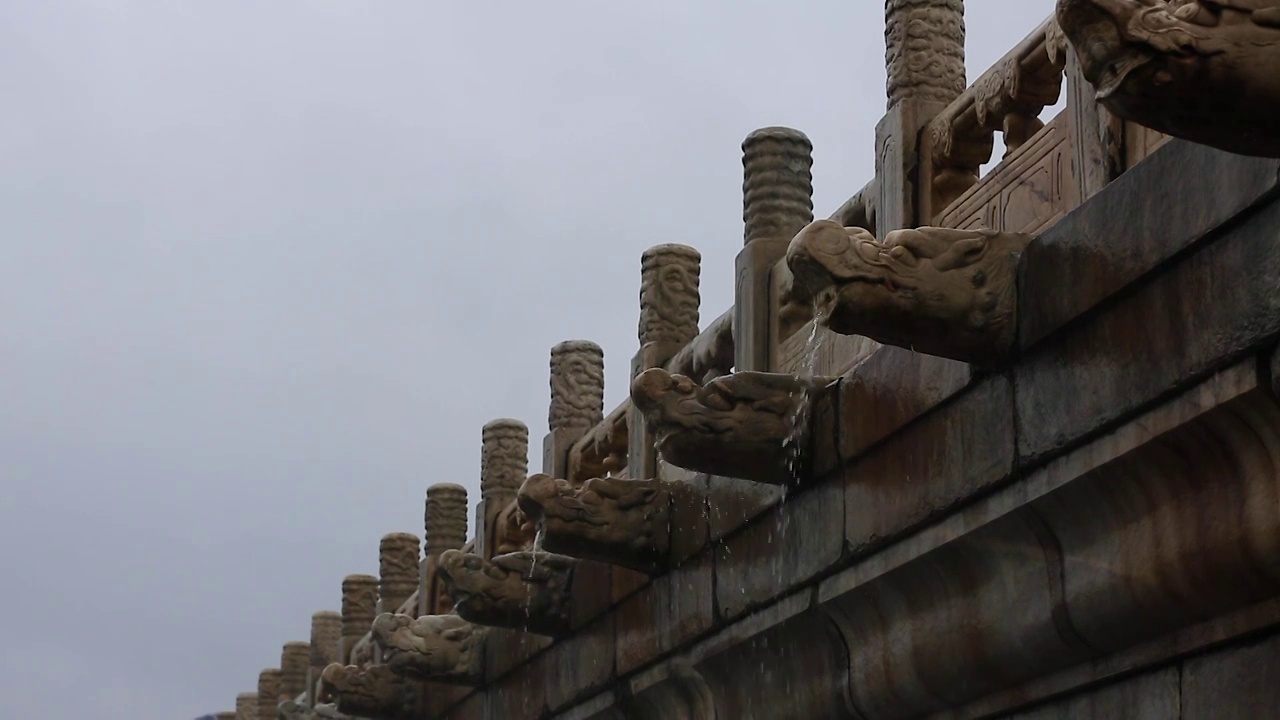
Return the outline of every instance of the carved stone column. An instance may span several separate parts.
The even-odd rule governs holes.
[[[498,419],[485,424],[482,433],[481,483],[481,504],[479,510],[475,553],[489,560],[492,556],[495,545],[498,516],[515,498],[519,488],[528,475],[528,428],[524,423],[513,419]]]
[[[966,89],[964,0],[886,0],[885,25],[888,112],[876,129],[876,173],[879,185],[879,202],[877,206],[877,231],[882,237],[890,231],[926,224],[928,219],[917,217],[917,198],[920,130]]]
[[[236,712],[220,712],[215,714],[215,720],[236,720]]]
[[[551,349],[550,366],[550,404],[548,417],[549,433],[544,440],[542,472],[556,477],[567,477],[569,451],[573,444],[604,419],[604,352],[597,344],[582,340],[571,340],[560,343]]]
[[[424,515],[424,549],[423,570],[421,574],[418,612],[419,616],[445,613],[449,612],[448,597],[441,597],[440,589],[444,586],[438,580],[436,572],[441,554],[448,550],[460,549],[466,543],[468,506],[466,489],[459,484],[440,483],[428,487]]]
[[[258,712],[258,720],[276,720],[281,684],[281,670],[272,668],[262,670],[259,675],[257,696]]]
[[[281,677],[278,702],[287,700],[291,701],[306,692],[307,678],[310,662],[310,643],[298,641],[292,641],[284,644],[282,649],[280,669]]]
[[[648,248],[641,257],[640,319],[638,333],[640,348],[632,363],[632,379],[649,368],[663,366],[681,349],[698,335],[700,300],[700,253],[694,248],[676,244],[666,244]],[[637,479],[652,478],[656,472],[656,452],[640,411],[633,407],[629,421],[628,476]]]
[[[357,574],[346,576],[342,584],[342,662],[350,662],[352,650],[362,637],[369,632],[375,616],[378,590],[378,579],[369,575]]]
[[[418,585],[419,565],[419,542],[417,536],[409,533],[390,533],[381,538],[379,552],[379,605],[382,612],[396,612],[410,597]]]
[[[772,345],[783,338],[771,338],[771,327],[776,326],[770,308],[770,278],[773,267],[783,258],[788,243],[795,234],[813,220],[812,187],[812,144],[804,133],[790,128],[772,127],[753,131],[742,143],[744,176],[743,191],[744,249],[737,255],[734,316],[735,370],[770,371]]]
[[[258,696],[256,692],[239,693],[235,700],[235,720],[258,720],[259,715]]]
[[[317,703],[316,687],[322,672],[330,663],[341,662],[342,638],[342,615],[332,611],[320,611],[312,614],[309,651],[309,664],[307,682],[307,707],[314,707]]]

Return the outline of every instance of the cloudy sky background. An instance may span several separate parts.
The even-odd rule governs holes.
[[[459,482],[477,495],[480,427],[507,415],[527,422],[537,447],[546,429],[548,350],[565,338],[593,339],[606,349],[608,408],[625,398],[628,360],[635,349],[640,253],[651,245],[679,241],[701,249],[704,323],[732,304],[732,264],[742,242],[740,141],[754,128],[775,124],[801,128],[815,142],[815,211],[824,217],[873,176],[873,130],[884,109],[883,6],[873,0],[778,2],[707,0],[468,2],[11,0],[0,7],[0,369],[0,628],[0,692],[7,717],[174,720],[232,707],[235,693],[255,689],[258,670],[278,664],[282,642],[308,638],[311,612],[338,608],[340,580],[351,572],[376,573],[377,540],[391,530],[421,533],[424,490],[432,482]],[[971,81],[1050,13],[1053,0],[969,0],[968,52]]]

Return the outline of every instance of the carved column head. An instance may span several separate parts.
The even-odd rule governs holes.
[[[292,641],[284,644],[282,651],[280,669],[281,675],[279,696],[281,700],[293,700],[306,691],[307,674],[310,662],[310,643],[298,641]]]
[[[358,574],[346,576],[342,584],[342,635],[343,639],[342,650],[343,661],[349,661],[351,651],[355,645],[370,629],[375,616],[378,591],[378,579],[369,575]]]
[[[551,431],[564,430],[579,438],[604,419],[604,368],[603,351],[600,346],[592,342],[580,340],[570,340],[552,347],[550,361],[550,384],[551,396],[548,422]]]
[[[395,613],[417,588],[419,579],[419,542],[417,536],[409,533],[389,533],[381,539],[379,551],[379,566],[380,570],[379,595],[382,611]]]
[[[258,720],[276,720],[279,701],[281,681],[281,670],[272,668],[262,670],[259,675],[257,696],[258,706]]]
[[[424,555],[428,558],[438,559],[441,554],[447,550],[460,548],[466,543],[468,525],[467,489],[460,485],[448,483],[439,483],[428,488],[425,509],[425,528]]]
[[[701,255],[695,248],[676,244],[665,244],[649,248],[641,255],[642,274],[640,296],[639,342],[642,347],[655,342],[681,347],[698,335],[700,295],[699,291]]]
[[[342,617],[339,613],[331,611],[320,611],[312,614],[309,653],[309,670],[307,690],[311,706],[315,706],[315,697],[310,697],[314,692],[314,687],[325,667],[332,663],[341,661],[342,635]]]
[[[481,492],[486,508],[499,510],[512,501],[528,473],[528,428],[523,422],[511,419],[498,419],[485,424],[482,433]]]
[[[888,104],[891,108],[902,100],[911,99],[947,104],[963,93],[967,85],[965,69],[965,32],[963,0],[885,0],[885,31]]]
[[[237,715],[236,712],[220,712],[215,714],[215,720],[236,720]]]
[[[744,176],[743,191],[744,241],[748,244],[754,240],[774,238],[788,240],[813,220],[812,181],[812,143],[806,135],[798,130],[782,127],[768,127],[751,132],[742,143]]]
[[[258,720],[259,716],[258,697],[257,692],[239,693],[235,700],[235,720]]]

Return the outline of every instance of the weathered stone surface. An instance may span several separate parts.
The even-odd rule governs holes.
[[[407,615],[384,613],[375,618],[372,628],[372,639],[382,650],[386,666],[398,675],[417,680],[429,680],[466,685],[477,685],[483,678],[484,642],[485,630],[455,615],[427,616],[415,619]]]
[[[1086,203],[1039,236],[1024,252],[1019,283],[1019,340],[1025,349],[1187,248],[1276,189],[1280,172],[1279,161],[1244,157],[1185,142],[1173,142],[1116,179]],[[1212,192],[1186,192],[1183,185],[1189,177],[1216,189]]]
[[[604,362],[603,351],[597,343],[581,340],[572,340],[558,344],[552,348],[550,355],[550,400],[548,423],[552,432],[563,430],[571,434],[575,440],[603,420],[604,378]]]
[[[235,701],[235,712],[236,720],[258,720],[259,716],[258,696],[256,692],[237,694]]]
[[[378,585],[378,579],[369,575],[358,574],[346,576],[342,583],[342,657],[340,662],[349,661],[356,644],[368,633],[376,612]]]
[[[708,550],[672,571],[657,577],[623,602],[615,611],[617,639],[617,672],[625,674],[709,630],[714,622],[713,575],[713,554]]]
[[[387,665],[371,665],[364,668],[336,663],[327,667],[321,675],[321,703],[333,702],[341,713],[371,720],[418,720],[425,709],[425,696],[423,684],[396,675]]]
[[[1007,361],[1015,347],[1017,298],[1016,269],[1020,255],[1031,239],[1029,235],[991,231],[924,227],[887,233],[882,244],[863,228],[844,228],[829,220],[816,220],[795,236],[787,250],[787,262],[798,284],[804,285],[816,298],[818,322],[841,334],[867,336],[879,342],[964,361],[996,366]]]
[[[510,673],[489,686],[485,694],[486,703],[485,718],[496,720],[538,720],[546,716],[547,690],[550,679],[543,664],[535,661],[521,668],[519,672]]]
[[[1160,0],[1058,0],[1057,20],[1079,56],[1083,73],[1097,89],[1097,101],[1121,117],[1177,137],[1247,155],[1280,156],[1280,77],[1273,69],[1280,66],[1280,6],[1272,0],[1188,0],[1179,3]]]
[[[571,586],[571,626],[575,631],[594,620],[609,609],[612,605],[612,575],[613,567],[607,564],[581,559],[574,570],[574,580]]]
[[[557,644],[537,660],[545,667],[548,681],[546,692],[547,703],[554,712],[581,698],[587,697],[603,688],[614,679],[615,657],[615,624],[613,615],[607,615]]]
[[[716,545],[716,601],[721,614],[726,620],[782,594],[839,562],[843,553],[844,490],[838,482],[825,482],[786,500],[770,513],[758,518],[743,530]]]
[[[291,700],[304,693],[306,689],[310,658],[310,645],[306,642],[293,641],[284,644],[282,649],[280,671],[281,669],[279,695],[282,699]]]
[[[341,661],[342,639],[342,620],[340,614],[332,611],[320,611],[312,614],[308,665],[307,696],[314,705],[314,692],[316,683],[325,667],[332,663]]]
[[[1186,661],[1183,665],[1181,678],[1182,700],[1182,720],[1204,720],[1224,718],[1267,718],[1280,716],[1280,685],[1275,681],[1280,675],[1280,636],[1271,636],[1251,644],[1232,647]]]
[[[708,479],[708,518],[711,541],[718,541],[780,502],[785,494],[785,487],[775,486],[712,475]]]
[[[1072,443],[1166,393],[1222,365],[1245,350],[1280,331],[1280,253],[1275,252],[1277,229],[1280,225],[1280,203],[1270,203],[1226,231],[1222,237],[1202,247],[1147,284],[1103,311],[1093,322],[1061,334],[1015,369],[1019,454],[1023,462],[1039,458]]]
[[[1167,720],[1173,718],[1189,718],[1181,713],[1180,702],[1179,672],[1176,667],[1088,690],[1034,709],[1008,716],[1008,720],[1076,720],[1080,718],[1095,720]],[[1203,717],[1224,717],[1220,715],[1207,715]]]
[[[992,376],[970,389],[966,394],[927,416],[879,446],[845,469],[845,532],[855,553],[864,552],[1003,480],[1011,474],[1014,460],[1013,401],[1009,380],[1003,376]]]
[[[497,679],[503,677],[551,645],[554,641],[550,637],[501,628],[492,628],[487,630],[485,641],[485,683],[492,683]]]
[[[257,698],[258,704],[258,714],[259,720],[275,720],[278,705],[280,698],[280,681],[281,673],[279,669],[263,669],[259,674]]]
[[[670,521],[673,492],[678,491],[677,484],[658,480],[636,480],[607,477],[589,479],[579,485],[545,475],[535,475],[528,478],[519,490],[518,501],[528,516],[543,528],[543,547],[550,551],[622,566],[645,572],[655,572],[666,565],[670,546]]]
[[[803,465],[811,459],[793,447],[805,448],[809,430],[807,418],[801,413],[811,396],[834,389],[834,380],[755,372],[740,372],[711,381],[700,387],[687,378],[654,368],[638,376],[631,386],[632,402],[641,409],[654,434],[659,452],[668,463],[690,470],[772,484],[792,484],[803,475]]]
[[[839,454],[846,459],[856,458],[872,446],[900,429],[967,386],[972,376],[969,364],[920,353],[893,346],[884,346],[842,379],[839,391]]]
[[[568,557],[545,552],[527,551],[496,556],[492,560],[450,549],[441,556],[439,572],[449,584],[455,610],[464,619],[479,625],[517,629],[550,636],[561,636],[570,630],[571,599],[570,589],[577,560]]]

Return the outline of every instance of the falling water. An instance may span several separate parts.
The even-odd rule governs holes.
[[[534,579],[536,576],[536,566],[539,555],[542,551],[544,535],[544,530],[541,524],[538,524],[532,548],[530,571],[525,583],[526,591],[526,600],[524,609],[526,617],[526,623],[525,630],[528,631],[528,624],[531,618],[531,612],[534,587]]]
[[[795,391],[800,394],[790,421],[790,433],[783,441],[789,473],[794,483],[799,483],[803,472],[803,452],[811,418],[813,395],[808,388],[803,387]],[[817,359],[822,347],[823,334],[820,330],[821,320],[821,309],[815,306],[814,311],[814,318],[804,352],[804,363],[799,369],[799,379],[811,382],[816,373]],[[785,501],[786,488],[784,487],[783,501]]]

